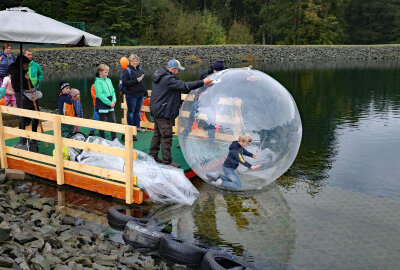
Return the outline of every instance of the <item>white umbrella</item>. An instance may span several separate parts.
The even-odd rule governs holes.
[[[65,44],[83,46],[101,46],[102,39],[101,38],[53,19],[39,14],[28,8],[24,7],[20,7],[16,8],[11,8],[1,11],[0,12],[0,24],[1,28],[0,35],[0,41],[7,42],[21,43],[60,44]]]

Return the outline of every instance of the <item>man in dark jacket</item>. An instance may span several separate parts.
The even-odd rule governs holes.
[[[181,91],[189,91],[210,84],[213,80],[209,78],[202,80],[187,82],[179,80],[175,75],[179,73],[179,71],[184,69],[178,60],[173,59],[168,62],[167,67],[164,67],[158,70],[153,74],[152,85],[152,95],[150,101],[150,111],[155,123],[154,132],[150,147],[150,154],[156,161],[176,167],[180,167],[180,165],[172,161],[171,151],[172,141],[172,135],[173,119],[179,115],[179,111],[181,98]],[[162,155],[163,159],[162,160],[157,157],[161,145]]]
[[[195,95],[187,122],[187,124],[184,129],[182,133],[183,136],[186,136],[191,132],[193,123],[195,119],[195,114],[197,111],[198,101],[199,97],[206,89],[206,88],[201,91],[196,91]],[[223,60],[219,59],[214,62],[214,64],[210,68],[202,72],[199,77],[199,80],[202,80],[210,75],[219,71],[224,70],[224,64]],[[212,123],[208,123],[204,122],[199,125],[201,125],[207,129],[210,144],[214,143],[215,135],[215,131],[216,129],[214,124]]]

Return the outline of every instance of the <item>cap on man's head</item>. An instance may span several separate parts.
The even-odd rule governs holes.
[[[182,70],[185,70],[185,68],[181,66],[180,62],[178,60],[174,59],[170,60],[168,62],[168,68],[174,68]]]
[[[59,85],[60,87],[60,91],[61,91],[66,87],[71,85],[67,82],[62,81],[62,83],[61,81]]]
[[[223,60],[219,59],[215,61],[212,68],[213,70],[220,71],[224,69],[224,64]]]

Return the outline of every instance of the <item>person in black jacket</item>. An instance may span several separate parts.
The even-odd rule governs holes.
[[[189,116],[187,122],[187,124],[184,129],[182,133],[183,136],[186,136],[191,132],[193,123],[195,119],[195,115],[197,111],[197,109],[199,97],[206,89],[202,89],[202,91],[196,91],[195,95],[194,100],[192,104]],[[202,72],[199,77],[199,81],[204,79],[210,75],[219,71],[224,70],[224,61],[218,58],[210,68]],[[210,144],[214,143],[215,135],[215,131],[216,129],[214,124],[212,123],[205,123],[205,127],[207,130],[208,135]],[[203,125],[199,124],[204,127],[204,122]]]
[[[220,174],[219,179],[211,183],[212,184],[217,186],[221,186],[228,189],[239,190],[242,188],[242,184],[235,170],[238,168],[239,164],[241,164],[251,169],[257,169],[261,167],[261,165],[252,165],[243,158],[243,156],[247,156],[255,158],[259,155],[257,154],[255,155],[244,149],[248,144],[252,142],[252,137],[247,133],[243,133],[239,135],[238,141],[233,141],[230,146],[228,155],[226,160],[224,161],[222,169],[223,169],[223,174]],[[206,175],[210,178],[214,178],[210,175]]]
[[[213,80],[209,78],[202,80],[187,82],[179,80],[175,75],[179,73],[179,71],[184,69],[178,60],[173,59],[168,62],[167,67],[164,67],[158,70],[153,74],[152,81],[152,95],[150,101],[150,112],[154,119],[155,124],[153,136],[150,147],[150,154],[156,161],[176,167],[180,167],[180,165],[172,161],[171,151],[172,141],[172,135],[173,119],[179,115],[179,111],[181,98],[181,91],[188,91],[210,84]],[[158,158],[158,153],[161,145],[162,155],[162,160]]]
[[[128,125],[136,126],[138,131],[143,131],[140,126],[140,112],[144,97],[147,93],[147,89],[145,83],[143,70],[139,66],[140,58],[135,54],[129,55],[129,66],[125,70],[123,74],[122,83],[126,88],[125,93],[126,100],[127,106],[127,119]],[[137,140],[136,136],[133,136],[133,140],[136,141]],[[128,73],[130,69],[130,74]]]
[[[10,65],[8,70],[11,77],[11,83],[14,90],[17,102],[18,108],[28,109],[31,110],[35,110],[34,103],[23,94],[24,92],[29,91],[28,81],[29,77],[27,73],[29,66],[30,61],[27,57],[23,55],[22,57],[18,56],[13,64]],[[28,141],[27,138],[21,137],[19,143],[14,147],[24,149],[28,148],[29,151],[38,152],[38,148],[37,141],[35,140]],[[26,117],[21,117],[20,119],[19,128],[24,130],[31,120],[32,122],[32,131],[37,132],[39,121],[35,118],[31,119]],[[21,88],[20,81],[20,61],[22,61],[23,71],[23,75],[22,86]],[[36,104],[39,110],[39,101],[35,100]]]

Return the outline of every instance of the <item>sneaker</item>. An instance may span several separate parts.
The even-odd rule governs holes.
[[[208,180],[215,181],[219,178],[219,175],[217,175],[210,173],[206,173],[206,178],[207,176]]]
[[[177,148],[180,149],[180,144],[179,145],[178,143]]]
[[[217,186],[221,186],[222,184],[222,179],[218,178],[216,181],[210,182],[212,185]]]
[[[170,163],[165,165],[168,165],[176,168],[180,168],[182,166],[180,164],[173,162]]]
[[[94,134],[94,130],[90,130],[89,134],[87,135],[89,136],[93,136]]]
[[[136,131],[141,132],[146,132],[146,130],[140,127],[136,129],[138,130]]]
[[[133,134],[133,139],[131,140],[136,141],[138,140],[136,136],[134,135]]]

